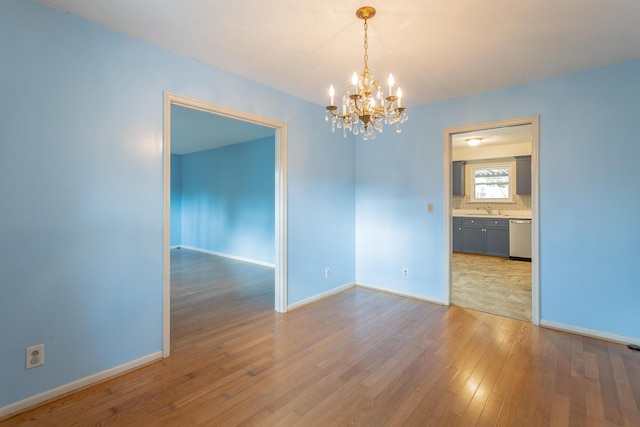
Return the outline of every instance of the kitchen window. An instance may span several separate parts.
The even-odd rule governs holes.
[[[472,187],[471,198],[470,202],[499,202],[508,203],[513,202],[513,189],[515,188],[514,181],[513,165],[509,163],[501,164],[471,166]]]

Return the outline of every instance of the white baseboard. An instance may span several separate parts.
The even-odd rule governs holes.
[[[183,248],[184,249],[196,251],[213,255],[227,258],[235,260],[254,264],[266,267],[275,268],[275,264],[243,257],[233,255],[224,253],[217,252],[195,247],[184,245],[179,245],[174,247],[170,247],[173,249]]]
[[[399,296],[406,297],[440,305],[445,305],[441,299],[429,298],[419,295],[411,293],[398,291],[394,289],[390,289],[375,285],[358,283],[349,283],[295,303],[288,306],[288,311],[290,311],[334,295],[352,288],[357,287],[383,292]]]
[[[623,344],[633,344],[640,345],[640,338],[634,338],[590,329],[566,324],[551,321],[541,320],[540,322],[540,326],[565,332],[572,333],[589,337],[601,339]]]
[[[426,297],[421,295],[409,292],[401,291],[377,285],[361,283],[357,283],[356,286],[373,290],[410,298],[428,302],[437,304],[441,305],[445,305],[442,299]]]
[[[288,311],[294,310],[301,307],[326,298],[342,292],[355,287],[355,283],[348,283],[316,295],[289,305],[287,306]]]
[[[19,401],[0,408],[0,419],[16,414],[26,409],[30,408],[79,389],[118,375],[158,360],[162,359],[162,352],[156,352],[149,355],[80,379]]]

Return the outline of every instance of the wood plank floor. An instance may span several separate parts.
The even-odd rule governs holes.
[[[446,307],[357,288],[283,315],[273,312],[273,270],[184,250],[172,251],[172,357],[86,389],[7,420],[0,425],[51,426],[124,425],[131,426],[469,426],[479,425],[531,426],[638,426],[640,422],[640,353],[629,350],[625,346],[533,326],[527,322],[456,307]]]
[[[458,306],[509,317],[530,322],[532,318],[532,264],[529,262],[510,260],[508,258],[460,253],[453,253],[452,260],[451,302]]]

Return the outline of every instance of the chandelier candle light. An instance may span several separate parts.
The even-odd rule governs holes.
[[[347,88],[347,92],[342,98],[341,113],[338,106],[334,104],[335,89],[332,84],[329,90],[330,100],[330,105],[326,107],[325,122],[331,117],[332,132],[335,132],[335,128],[342,128],[345,138],[348,130],[355,135],[362,134],[364,140],[375,139],[374,129],[382,133],[384,124],[396,124],[396,132],[401,133],[401,126],[408,118],[406,110],[402,105],[402,91],[399,86],[394,95],[394,86],[395,82],[392,73],[388,79],[388,92],[386,98],[380,82],[375,80],[368,67],[368,38],[367,33],[368,25],[367,20],[373,17],[377,11],[372,7],[365,6],[356,10],[356,16],[364,21],[364,68],[361,74],[353,73],[351,84]]]

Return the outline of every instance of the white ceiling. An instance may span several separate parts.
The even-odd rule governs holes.
[[[532,127],[529,123],[528,125],[523,125],[503,127],[462,133],[452,135],[452,149],[455,150],[466,149],[464,150],[473,149],[468,144],[468,140],[475,138],[481,139],[481,143],[475,147],[482,149],[488,146],[507,145],[522,143],[531,143],[532,139]]]
[[[228,145],[250,141],[275,135],[274,129],[252,123],[239,120],[194,109],[173,105],[171,109],[171,153],[181,155],[220,147]]]
[[[255,0],[233,1],[178,0],[41,0],[39,1],[173,51],[321,105],[328,104],[328,87],[345,88],[353,71],[361,71],[363,63],[363,22],[355,17],[355,9],[366,4],[376,7],[377,15],[369,21],[369,66],[375,77],[384,82],[391,71],[405,94],[404,102],[410,106],[538,80],[590,68],[640,58],[640,0],[395,0],[327,0],[312,2],[301,0]]]

